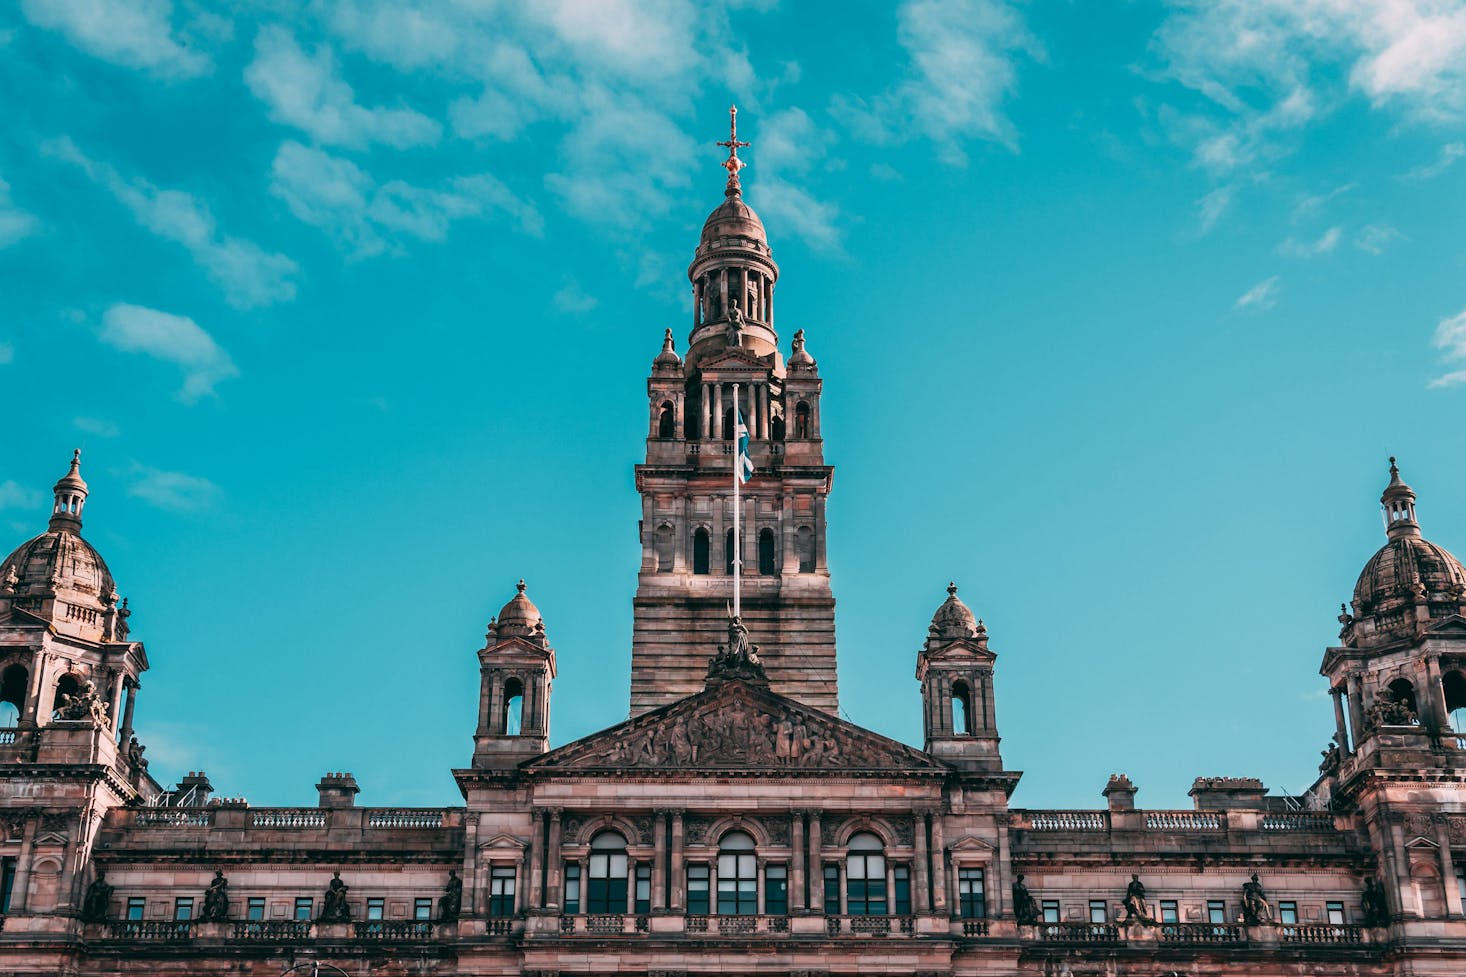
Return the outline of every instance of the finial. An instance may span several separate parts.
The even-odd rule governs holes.
[[[663,350],[667,352],[675,352],[675,348],[673,331],[670,327],[665,330]]]
[[[716,145],[729,148],[729,157],[722,164],[729,174],[725,192],[725,196],[736,196],[741,194],[741,189],[738,173],[746,165],[737,155],[737,148],[750,146],[749,142],[738,140],[736,127],[737,105],[730,107],[730,139],[726,141],[719,141]]]
[[[949,581],[949,584],[947,588],[947,592],[949,596],[955,598],[957,594],[958,590],[957,586],[954,581]]]
[[[526,589],[526,585],[524,579],[520,578],[516,586],[518,594],[523,595]]]
[[[70,473],[75,474],[79,472],[79,465],[81,452],[81,448],[75,448],[74,450],[70,468]]]
[[[1392,476],[1398,476],[1399,472],[1396,462],[1395,456],[1389,456],[1390,472]]]

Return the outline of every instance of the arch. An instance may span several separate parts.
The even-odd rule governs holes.
[[[671,522],[665,522],[657,527],[654,540],[657,563],[657,571],[663,573],[670,573],[673,569],[675,550],[674,540],[675,528]]]
[[[0,674],[0,728],[12,728],[17,725],[24,706],[29,687],[29,671],[22,663],[11,663]]]
[[[665,440],[675,439],[676,435],[676,414],[675,407],[671,400],[667,400],[662,403],[659,409],[658,422],[658,438]]]
[[[591,838],[588,862],[585,913],[590,914],[613,914],[626,912],[628,864],[626,837],[616,830],[602,830]]]
[[[693,574],[706,575],[710,573],[710,544],[709,533],[706,528],[699,527],[693,534]]]
[[[1442,675],[1442,687],[1447,715],[1454,731],[1458,733],[1466,732],[1466,677],[1458,670],[1453,670]]]
[[[849,848],[857,836],[868,835],[875,838],[880,848],[892,846],[895,833],[891,825],[882,819],[862,815],[845,821],[829,837],[832,844],[837,847]],[[860,844],[871,844],[868,840]]]
[[[806,525],[798,527],[796,531],[796,550],[800,573],[811,573],[815,570],[814,547],[814,537],[812,528]]]
[[[1387,690],[1388,697],[1396,702],[1405,704],[1412,715],[1418,715],[1418,710],[1414,686],[1408,679],[1400,678],[1389,683]]]
[[[519,735],[522,730],[524,685],[517,676],[506,679],[503,686],[500,722],[500,728],[505,735]]]
[[[846,899],[845,914],[850,915],[887,915],[886,863],[883,840],[871,831],[858,831],[850,837],[847,843],[846,870]]]
[[[775,548],[775,538],[772,528],[763,528],[758,535],[758,572],[763,575],[772,575],[776,573]]]
[[[800,401],[795,408],[794,429],[794,439],[808,439],[812,437],[811,416],[811,407],[806,401]]]
[[[82,686],[82,678],[74,673],[66,673],[57,681],[51,707],[51,719],[57,719],[65,702],[65,696],[74,696],[79,692]]]
[[[958,680],[952,684],[951,693],[951,727],[954,734],[959,735],[971,735],[974,731],[972,725],[972,710],[971,694],[968,686],[965,681]]]
[[[754,838],[742,830],[732,830],[723,835],[719,843],[718,868],[718,896],[717,911],[719,915],[757,915],[757,861]]]

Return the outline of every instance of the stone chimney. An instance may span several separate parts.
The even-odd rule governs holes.
[[[1189,794],[1192,798],[1195,810],[1221,811],[1239,809],[1257,809],[1263,807],[1263,800],[1267,790],[1258,778],[1212,777],[1197,777]]]
[[[175,805],[180,806],[201,807],[206,806],[213,791],[212,786],[205,772],[201,770],[196,772],[190,771],[185,777],[180,779],[175,790],[177,797]]]
[[[326,773],[316,787],[319,793],[319,807],[337,809],[354,807],[354,799],[360,788],[351,772]]]
[[[1135,796],[1138,790],[1125,773],[1112,774],[1103,792],[1110,811],[1115,812],[1133,811],[1135,807]]]

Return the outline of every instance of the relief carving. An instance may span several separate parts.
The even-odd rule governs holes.
[[[892,821],[897,846],[908,847],[914,845],[915,835],[913,823],[911,817],[901,817]]]
[[[1453,845],[1456,844],[1466,842],[1466,817],[1458,816],[1447,816],[1447,830],[1449,839]]]
[[[643,816],[631,819],[637,833],[639,844],[649,846],[654,843],[654,836],[652,820],[650,817]]]
[[[1429,814],[1413,813],[1406,813],[1404,820],[1404,831],[1408,837],[1417,837],[1434,838],[1435,833]]]
[[[563,844],[576,844],[581,829],[585,822],[585,817],[578,815],[568,815],[561,818]]]
[[[790,843],[790,823],[788,818],[761,818],[761,823],[771,845],[778,847],[787,847]]]
[[[702,845],[706,843],[707,832],[712,822],[712,818],[696,815],[685,815],[683,821],[684,843],[691,845]]]

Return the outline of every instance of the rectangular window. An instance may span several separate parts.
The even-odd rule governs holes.
[[[8,857],[0,860],[0,916],[9,912],[17,867],[17,857]]]
[[[294,904],[294,919],[298,921],[308,921],[312,919],[313,913],[313,899],[310,897],[296,897]]]
[[[1335,902],[1331,901],[1326,903],[1326,911],[1328,923],[1332,925],[1345,925],[1344,904],[1341,902]]]
[[[1089,919],[1092,924],[1100,924],[1109,922],[1107,903],[1105,900],[1089,900]]]
[[[708,915],[710,911],[709,883],[710,879],[709,866],[705,864],[688,864],[687,869],[687,912],[691,915]]]
[[[379,897],[367,898],[366,909],[366,919],[369,921],[381,921],[384,917],[384,906],[385,902],[384,898]]]
[[[488,912],[491,917],[505,917],[514,915],[516,886],[515,869],[513,865],[493,865],[490,871],[490,886]]]
[[[770,864],[765,867],[765,914],[779,916],[788,915],[787,868],[784,864]]]
[[[420,922],[430,922],[432,919],[432,899],[429,897],[416,897],[414,901],[413,920]]]
[[[1222,900],[1209,900],[1207,903],[1208,921],[1214,924],[1224,924],[1227,922],[1225,909],[1225,902]]]
[[[261,921],[265,919],[266,911],[266,900],[262,897],[251,897],[247,900],[246,911],[246,921]]]
[[[565,863],[564,868],[563,912],[567,915],[577,915],[580,911],[580,867],[578,863]]]
[[[910,871],[907,865],[896,865],[892,867],[893,885],[893,913],[897,915],[910,915],[912,911],[911,900]]]
[[[635,870],[634,912],[640,915],[650,914],[650,892],[652,867],[650,863],[638,863]]]
[[[593,851],[589,859],[586,899],[586,913],[591,914],[625,913],[627,906],[627,885],[628,857],[624,851]]]
[[[756,856],[751,852],[736,850],[720,853],[718,861],[718,915],[753,915],[757,913],[757,877]]]
[[[1459,892],[1463,901],[1466,902],[1466,865],[1458,862],[1455,867],[1455,874]]]
[[[190,921],[193,917],[193,907],[194,899],[191,897],[179,897],[175,899],[175,905],[174,920],[179,921]]]
[[[144,919],[144,914],[146,902],[145,897],[128,897],[126,907],[126,919],[129,921],[140,921]]]
[[[1295,901],[1282,901],[1278,903],[1278,909],[1279,923],[1285,925],[1296,925],[1298,921],[1297,905]]]
[[[1059,923],[1061,919],[1060,901],[1056,900],[1042,900],[1041,905],[1042,921],[1045,923]]]
[[[983,869],[971,868],[959,868],[958,877],[959,917],[964,918],[986,918],[985,898],[985,878]]]
[[[1179,923],[1178,904],[1176,900],[1160,900],[1160,923]]]
[[[839,867],[833,863],[828,863],[823,866],[823,889],[824,911],[826,915],[841,915]]]

